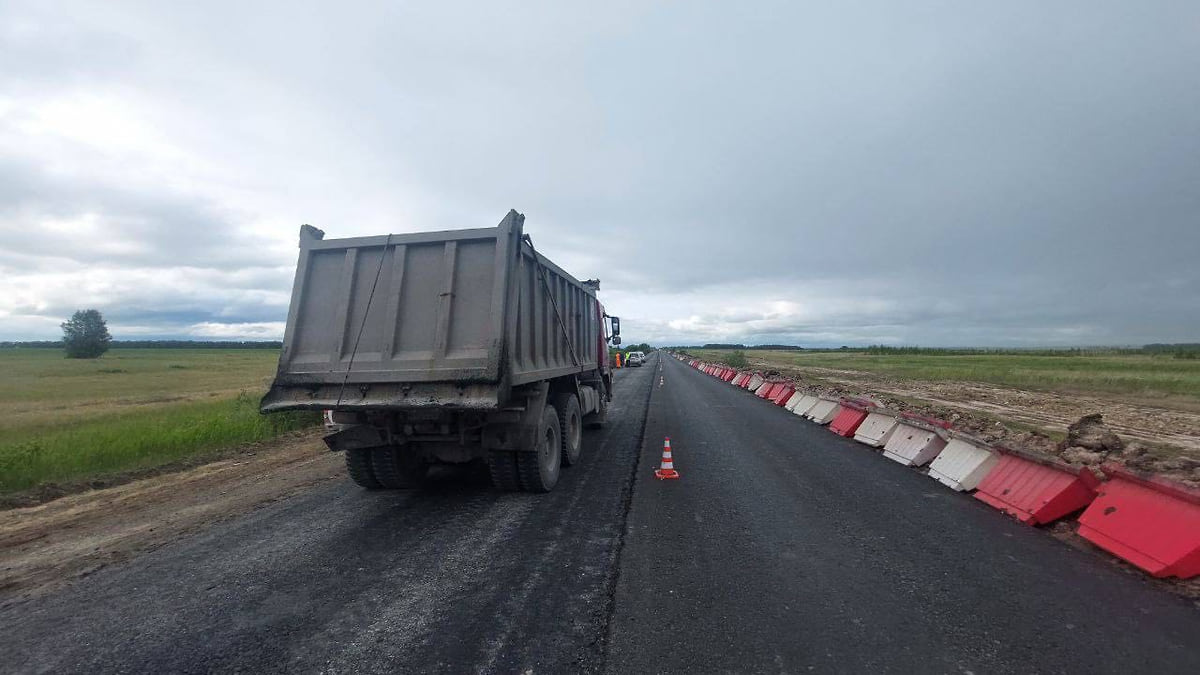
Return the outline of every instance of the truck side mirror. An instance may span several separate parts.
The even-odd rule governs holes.
[[[610,317],[613,337],[615,338],[620,336],[620,321],[619,317],[614,316]],[[615,344],[619,344],[618,340]]]
[[[618,335],[614,335],[611,339],[613,345],[618,346],[621,344],[621,339]]]

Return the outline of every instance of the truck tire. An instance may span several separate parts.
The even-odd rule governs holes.
[[[506,491],[521,491],[521,485],[518,473],[517,453],[506,450],[488,452],[488,466],[492,484],[498,489]]]
[[[429,464],[417,453],[398,446],[384,446],[373,449],[371,465],[376,479],[384,488],[395,489],[406,489],[419,487],[428,472]]]
[[[518,452],[518,474],[522,489],[529,492],[546,493],[552,490],[558,482],[562,461],[561,433],[558,417],[552,405],[546,405],[543,410],[535,441],[535,447],[530,451]]]
[[[588,416],[585,423],[586,427],[590,429],[599,429],[603,427],[607,420],[607,412],[608,404],[602,392],[600,398],[599,411]]]
[[[574,466],[579,460],[582,447],[582,422],[581,407],[577,396],[572,393],[562,393],[555,396],[553,404],[558,416],[560,425],[560,435],[562,443],[562,466]]]
[[[345,461],[348,474],[355,483],[364,488],[374,490],[383,488],[383,484],[376,478],[372,466],[373,448],[358,448],[345,451]]]

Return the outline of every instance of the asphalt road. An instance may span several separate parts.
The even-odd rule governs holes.
[[[730,672],[1200,672],[1200,610],[1090,553],[1077,551],[850,441],[664,357],[645,368],[619,370],[610,428],[585,435],[585,462],[565,471],[558,489],[549,495],[504,494],[489,489],[485,471],[443,471],[428,488],[408,493],[372,493],[339,481],[232,519],[45,596],[0,610],[0,671],[109,672]],[[652,478],[664,436],[670,434],[682,480],[662,483]]]
[[[1074,550],[1045,533],[1007,519],[971,497],[952,492],[931,479],[879,456],[877,452],[672,360],[666,358],[664,384],[654,389],[621,562],[607,666],[614,672],[963,672],[1200,673],[1200,613],[1189,603],[1089,552]],[[664,435],[670,437],[679,481],[658,481],[653,477]]]

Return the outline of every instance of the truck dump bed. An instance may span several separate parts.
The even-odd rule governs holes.
[[[603,327],[594,292],[542,256],[535,257],[531,245],[522,241],[523,216],[512,210],[497,227],[477,229],[326,240],[318,229],[304,227],[278,373],[261,407],[265,411],[292,409],[351,409],[451,405],[495,408],[506,396],[506,387],[598,368]]]

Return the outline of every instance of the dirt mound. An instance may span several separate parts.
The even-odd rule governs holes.
[[[1067,439],[1060,443],[1060,449],[1065,450],[1072,447],[1099,453],[1119,452],[1123,450],[1124,444],[1119,437],[1104,425],[1102,413],[1094,413],[1083,416],[1077,421],[1068,426]]]

